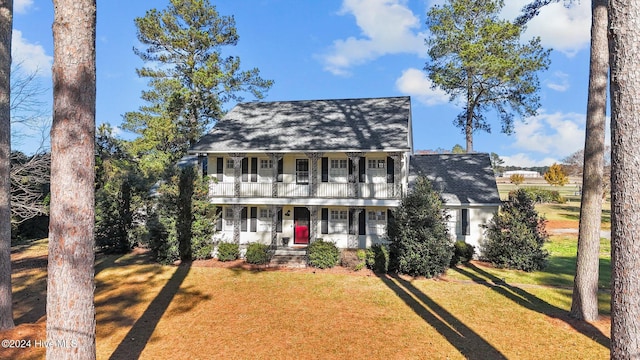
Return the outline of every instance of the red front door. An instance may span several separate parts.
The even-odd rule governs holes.
[[[309,218],[310,216],[308,208],[299,207],[295,207],[294,210],[294,244],[309,244]]]

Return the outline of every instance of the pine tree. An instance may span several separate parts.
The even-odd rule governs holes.
[[[427,13],[427,24],[432,36],[426,40],[430,60],[424,67],[435,87],[439,87],[450,95],[452,101],[460,101],[464,103],[463,109],[454,122],[457,127],[461,128],[466,138],[466,152],[473,152],[473,133],[478,130],[490,132],[491,126],[486,120],[484,112],[491,109],[495,110],[502,123],[502,132],[509,134],[513,131],[513,122],[514,114],[521,116],[534,116],[540,106],[538,97],[539,83],[536,73],[549,67],[549,51],[541,47],[539,37],[524,43],[521,39],[524,27],[500,19],[499,14],[504,5],[503,0],[447,0],[444,5],[436,5]]]
[[[11,153],[10,126],[10,90],[11,46],[13,15],[13,0],[0,0],[0,330],[9,329],[14,327],[12,308],[11,263],[11,206],[10,157]]]
[[[640,151],[638,144],[640,140],[640,98],[638,94],[640,90],[640,77],[638,73],[640,66],[640,49],[638,39],[640,39],[640,2],[633,0],[611,0],[609,7],[609,33],[610,65],[612,170],[611,185],[612,196],[611,213],[611,234],[612,287],[611,302],[611,359],[638,359],[640,355],[640,295],[640,242],[637,237],[640,232],[640,187],[640,169],[638,162]]]
[[[147,65],[137,70],[138,76],[149,79],[150,90],[144,91],[141,98],[147,103],[137,111],[126,113],[124,117],[123,128],[141,135],[131,143],[131,150],[141,161],[141,166],[146,173],[157,176],[183,156],[189,146],[193,145],[215,121],[223,116],[223,104],[232,101],[243,101],[243,94],[249,93],[259,100],[274,82],[260,78],[258,69],[240,70],[240,59],[236,56],[226,56],[223,51],[236,45],[239,39],[233,16],[221,16],[208,0],[171,0],[169,6],[163,10],[150,9],[143,17],[135,19],[139,42],[144,46],[133,50]]]
[[[54,17],[53,30],[54,46],[53,79],[54,111],[51,132],[51,196],[46,315],[46,329],[47,341],[54,344],[62,340],[68,341],[69,346],[48,346],[45,353],[48,359],[96,359],[94,292],[95,288],[94,273],[94,194],[95,180],[94,171],[96,75],[95,48],[96,20],[96,0],[54,0]]]

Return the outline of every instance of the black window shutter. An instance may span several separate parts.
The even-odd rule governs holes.
[[[216,207],[216,212],[215,210],[216,216],[216,223],[215,230],[218,231],[222,231],[223,218],[222,217],[222,208],[220,207]]]
[[[257,230],[257,207],[251,207],[250,210],[250,231],[252,232],[256,232]]]
[[[469,220],[469,213],[468,209],[462,209],[461,214],[461,230],[463,235],[470,235]]]
[[[250,168],[251,174],[251,182],[257,182],[257,175],[258,159],[256,158],[251,158],[251,170]]]
[[[276,228],[276,232],[282,233],[283,217],[283,213],[282,209],[278,209],[280,210],[277,210],[277,217]]]
[[[350,159],[348,159],[348,174],[350,179],[353,174],[353,169],[354,165],[352,160]]]
[[[348,233],[352,235],[354,235],[356,234],[356,230],[354,225],[353,222],[353,210],[349,210],[348,213],[348,229],[349,229]]]
[[[366,235],[366,211],[364,210],[362,210],[359,215],[358,230],[358,234],[361,235]]]
[[[328,234],[328,217],[329,209],[327,208],[322,208],[321,211],[321,233],[324,234]]]
[[[394,161],[391,157],[387,157],[387,183],[394,183],[394,172],[395,174],[394,165]]]
[[[223,182],[224,162],[224,158],[220,157],[218,157],[216,163],[216,174],[217,179],[219,182]]]
[[[322,157],[321,162],[321,168],[322,178],[322,182],[328,182],[328,158],[326,157]]]
[[[282,158],[278,160],[277,167],[277,182],[283,182],[283,160]]]
[[[388,209],[387,212],[387,235],[389,235],[388,232],[390,223],[392,222],[394,218],[393,213],[391,209]]]
[[[201,159],[201,163],[202,167],[201,168],[203,177],[208,175],[208,157],[206,156],[202,156]]]
[[[366,182],[366,159],[365,157],[361,157],[359,160],[359,182],[364,183]]]
[[[248,180],[248,158],[243,158],[241,162],[242,180],[243,182],[247,182]]]
[[[247,230],[247,208],[245,207],[243,207],[241,213],[241,231],[246,232]]]

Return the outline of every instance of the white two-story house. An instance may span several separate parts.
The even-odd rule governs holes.
[[[209,133],[190,149],[191,153],[206,157],[206,173],[211,178],[210,189],[211,201],[220,207],[216,226],[218,239],[241,244],[260,242],[276,246],[305,245],[317,238],[333,241],[339,248],[363,248],[384,240],[391,209],[399,205],[403,194],[407,191],[409,162],[412,146],[411,106],[409,97],[240,103],[224,116]]]

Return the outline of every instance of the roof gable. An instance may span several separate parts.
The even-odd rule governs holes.
[[[414,181],[416,176],[425,175],[432,182],[434,189],[440,191],[446,204],[497,205],[501,203],[494,174],[492,169],[489,155],[484,153],[474,153],[470,154],[441,154],[413,155],[410,160],[410,183]]]
[[[381,98],[263,102],[240,103],[236,106],[215,125],[213,129],[191,148],[189,152],[235,152],[270,151],[411,151],[410,119],[411,113],[409,97]]]

